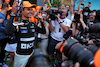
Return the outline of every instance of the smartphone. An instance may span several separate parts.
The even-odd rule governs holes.
[[[81,5],[84,5],[82,2]]]

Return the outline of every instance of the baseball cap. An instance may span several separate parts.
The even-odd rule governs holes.
[[[32,7],[33,5],[28,1],[23,1],[23,8],[26,7]]]
[[[37,6],[36,9],[36,11],[39,11],[41,7],[42,6]]]
[[[11,1],[9,0],[4,0],[9,2]]]

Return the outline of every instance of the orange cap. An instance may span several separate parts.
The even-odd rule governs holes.
[[[26,7],[32,7],[33,5],[28,1],[23,1],[23,8]]]
[[[36,4],[31,4],[34,6],[36,6]]]
[[[39,11],[41,7],[42,6],[37,6],[36,9],[36,11]]]
[[[11,1],[9,0],[4,0],[9,2]]]
[[[32,11],[35,11],[35,8],[32,8]]]
[[[94,63],[95,67],[100,67],[100,48],[96,53],[94,57]]]

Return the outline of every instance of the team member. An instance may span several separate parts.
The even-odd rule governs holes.
[[[24,67],[28,60],[30,56],[33,52],[33,48],[35,40],[35,34],[36,32],[44,34],[46,33],[44,25],[41,19],[41,28],[40,28],[34,24],[34,23],[29,21],[29,19],[32,15],[32,7],[33,5],[28,1],[23,1],[23,6],[22,17],[22,21],[24,24],[23,25],[19,25],[17,29],[15,28],[17,27],[13,25],[13,20],[16,15],[17,11],[16,5],[15,7],[13,4],[12,9],[12,13],[10,18],[6,27],[6,30],[5,30],[7,34],[11,34],[11,33],[15,32],[17,39],[18,43],[17,44],[17,49],[15,53],[15,56],[14,67]]]

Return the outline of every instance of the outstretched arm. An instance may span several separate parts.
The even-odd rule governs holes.
[[[15,3],[13,3],[11,16],[6,25],[5,30],[6,35],[7,34],[11,34],[15,32],[16,30],[16,29],[13,24],[13,20],[16,16],[17,12],[17,7],[13,4]]]
[[[70,7],[69,11],[70,9],[70,12],[73,12],[73,0],[71,0]]]
[[[85,0],[80,0],[78,8],[78,13],[80,9],[81,2]]]
[[[64,4],[64,0],[61,0],[61,6],[62,8]]]

